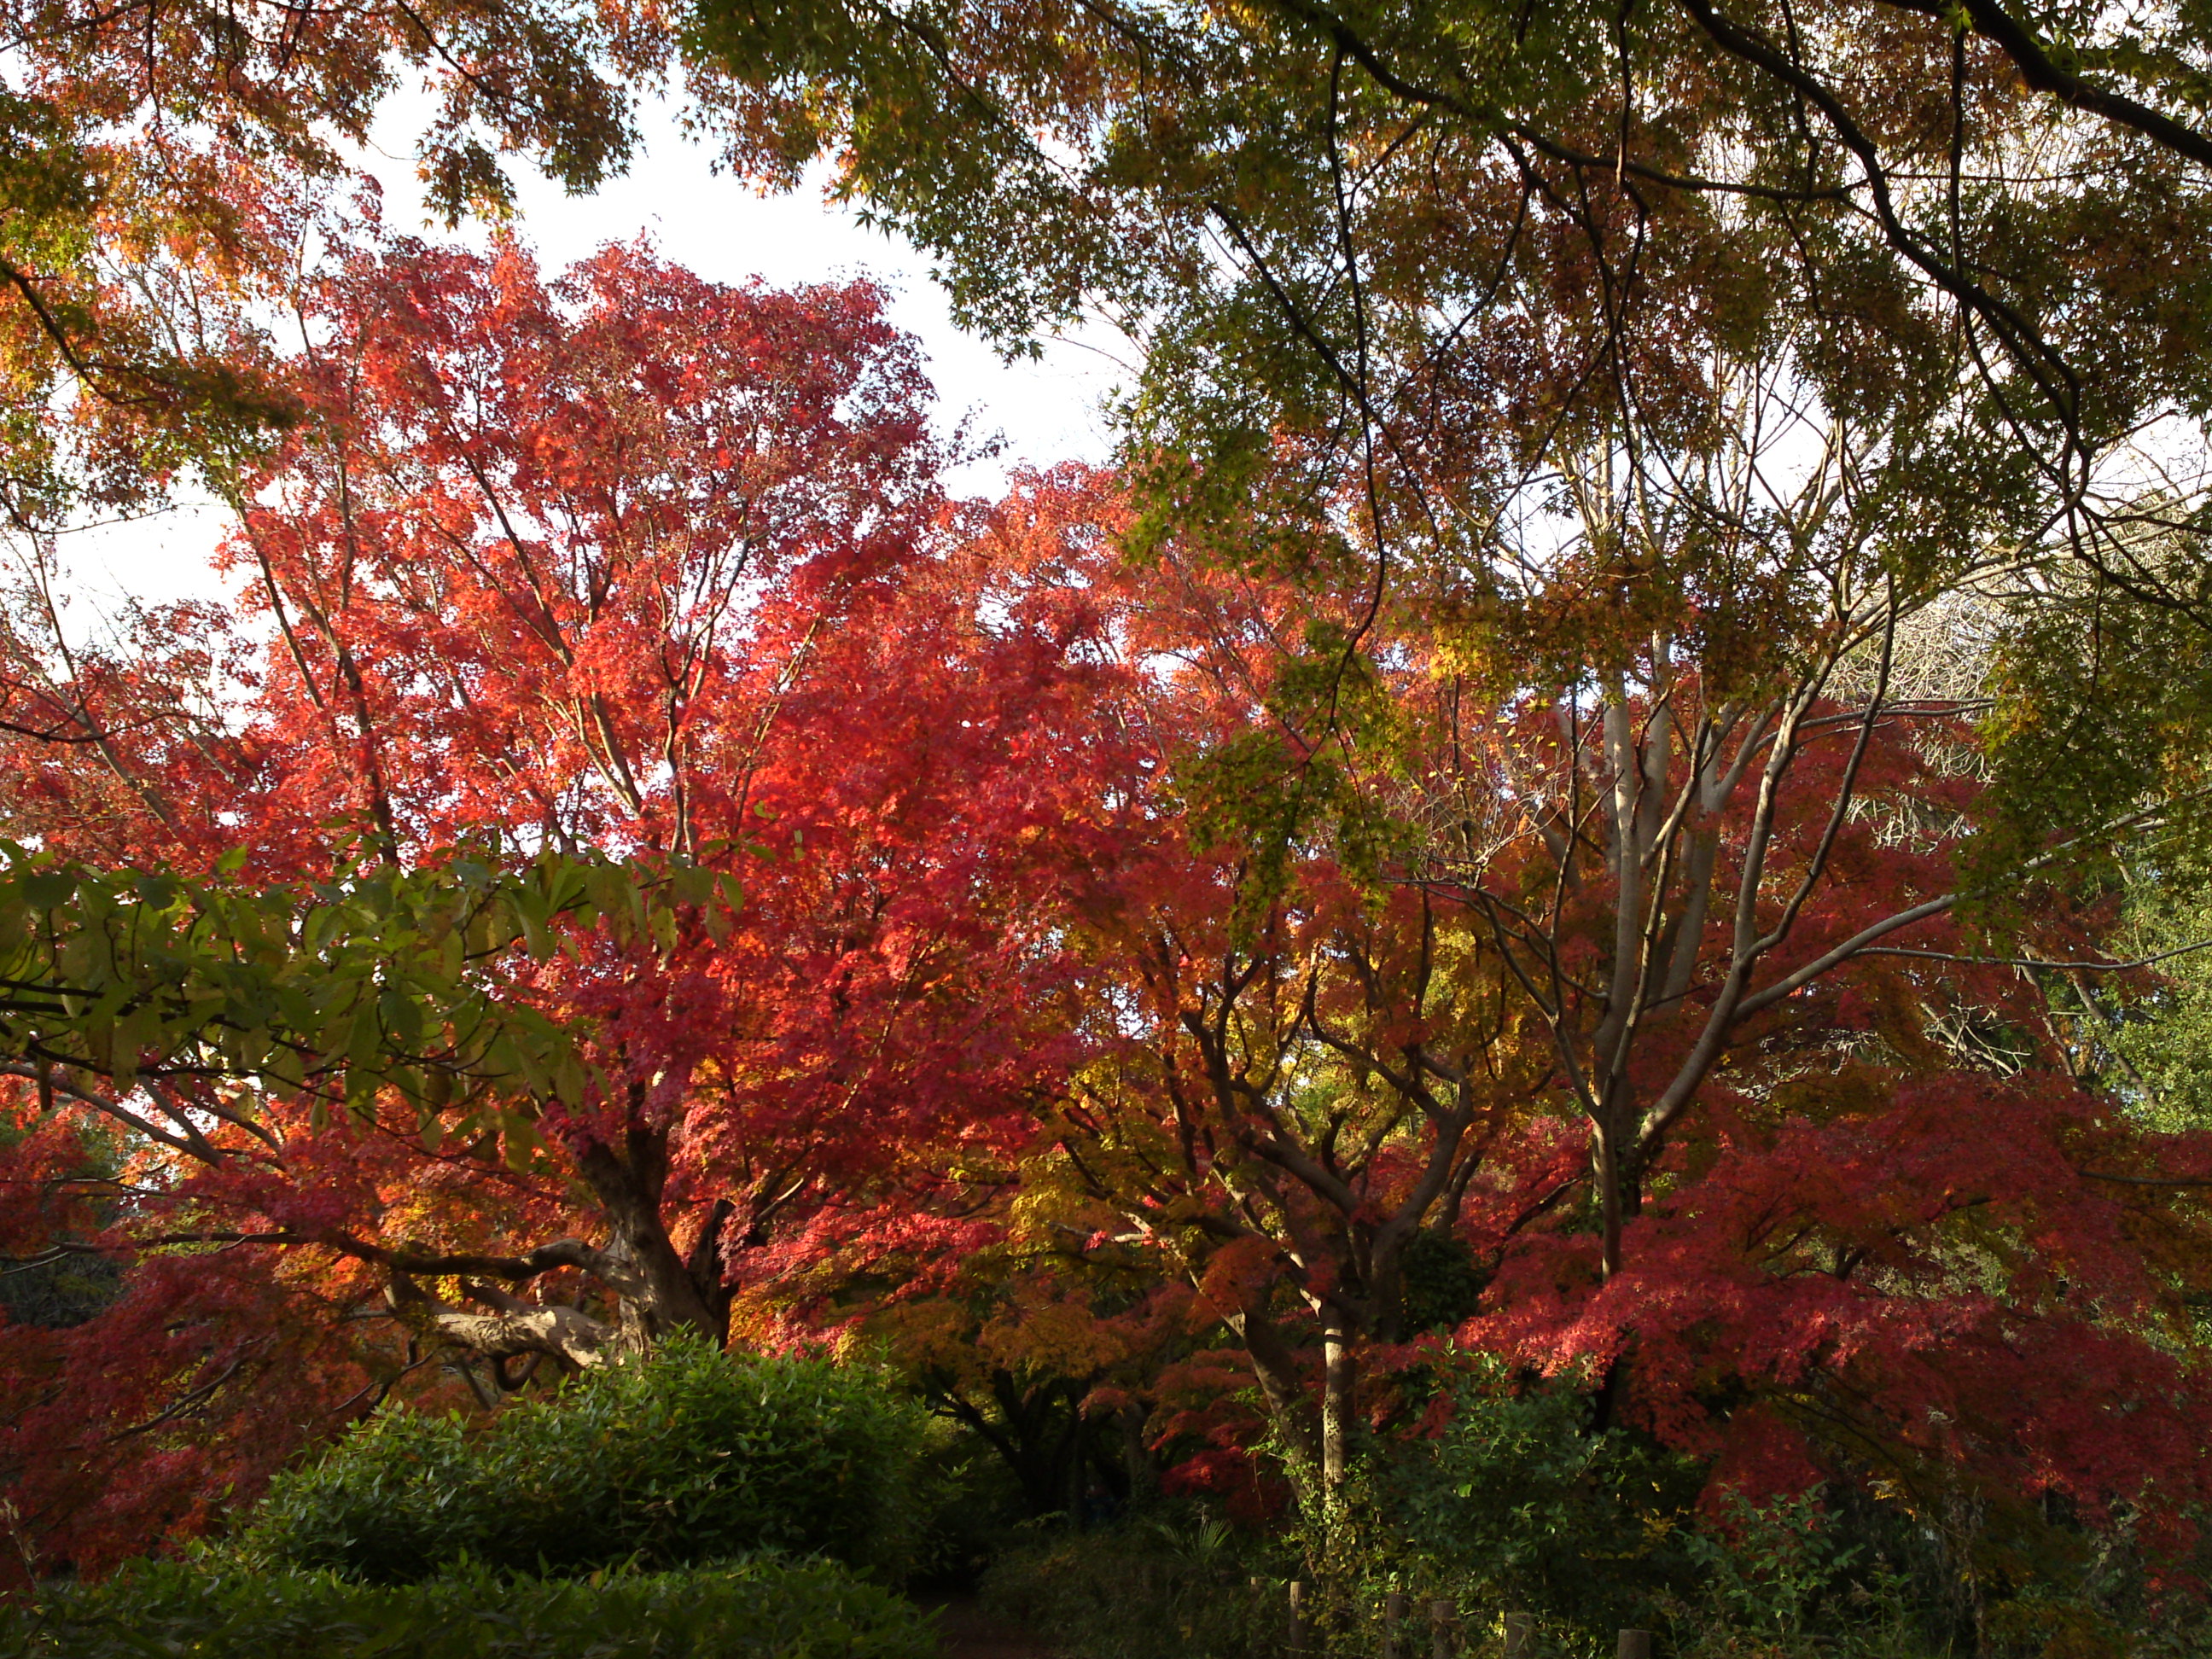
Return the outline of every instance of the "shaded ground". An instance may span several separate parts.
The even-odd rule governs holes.
[[[1055,1659],[1053,1647],[1031,1633],[985,1614],[972,1595],[943,1594],[919,1597],[920,1606],[937,1613],[943,1659]]]

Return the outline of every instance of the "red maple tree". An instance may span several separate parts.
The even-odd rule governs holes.
[[[1180,811],[1149,821],[1085,911],[1112,1010],[1058,1120],[1060,1222],[1087,1226],[1101,1251],[1141,1240],[1237,1334],[1277,1434],[1322,1496],[1343,1480],[1357,1424],[1392,1419],[1395,1371],[1437,1355],[1408,1315],[1408,1254],[1449,1238],[1471,1286],[1449,1334],[1539,1370],[1586,1377],[1601,1420],[1631,1420],[1715,1459],[1717,1481],[1776,1488],[1870,1468],[1929,1503],[1949,1491],[2058,1493],[2088,1513],[2119,1503],[2175,1526],[2210,1474],[2191,1436],[2206,1402],[2193,1337],[2206,1145],[2157,1129],[2081,1075],[2085,1034],[2039,963],[2124,970],[2098,949],[2109,908],[2050,883],[2003,944],[1962,916],[1982,890],[1966,870],[1982,787],[1967,699],[1895,690],[1891,665],[1921,611],[1891,589],[1808,642],[1789,677],[1710,693],[1692,656],[1583,618],[1586,649],[1618,649],[1609,696],[1516,673],[1499,691],[1419,609],[1383,611],[1363,649],[1347,647],[1362,619],[1276,580],[1232,577],[1167,553],[1149,573],[1127,632],[1153,664],[1160,772],[1181,776]]]
[[[1014,1145],[1069,1045],[1071,982],[1049,930],[1071,866],[1103,856],[1127,801],[1099,781],[1117,754],[1102,661],[1080,649],[1101,618],[1073,569],[1097,553],[1049,482],[988,511],[947,497],[918,357],[866,286],[780,293],[713,286],[634,248],[611,249],[553,282],[512,244],[483,256],[409,246],[356,258],[313,297],[298,393],[313,413],[270,465],[234,481],[240,529],[228,550],[270,625],[242,715],[191,708],[156,653],[59,665],[28,647],[21,800],[50,845],[115,860],[204,869],[242,846],[249,877],[313,879],[349,862],[500,861],[550,848],[685,861],[720,884],[634,940],[573,927],[562,953],[515,968],[510,992],[575,1025],[584,1073],[514,1081],[504,1139],[487,1116],[433,1117],[396,1098],[350,1119],[226,1083],[227,1117],[204,1136],[94,1144],[134,1106],[86,1077],[48,1115],[33,1086],[19,1104],[38,1148],[14,1170],[22,1246],[90,1246],[130,1263],[116,1303],[75,1329],[8,1332],[22,1412],[10,1438],[26,1525],[79,1565],[95,1565],[262,1476],[292,1446],[439,1364],[489,1399],[544,1366],[572,1370],[682,1326],[723,1335],[734,1295],[802,1237],[952,1225]],[[100,1365],[144,1321],[166,1333],[142,1366]],[[289,1431],[208,1432],[277,1409]]]

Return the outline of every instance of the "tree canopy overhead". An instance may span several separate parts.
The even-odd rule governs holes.
[[[15,618],[13,817],[56,854],[204,874],[208,896],[98,983],[76,987],[76,945],[27,981],[114,996],[100,1031],[27,1025],[15,1060],[33,1118],[56,1086],[67,1107],[17,1164],[52,1160],[20,1219],[30,1236],[105,1239],[161,1261],[133,1282],[154,1310],[186,1282],[204,1301],[270,1256],[289,1328],[313,1351],[318,1310],[372,1300],[407,1334],[401,1352],[270,1353],[226,1378],[209,1411],[284,1380],[312,1423],[318,1366],[368,1367],[339,1399],[458,1356],[486,1395],[691,1328],[722,1340],[739,1291],[830,1237],[947,1224],[1027,1128],[1075,1018],[1052,894],[1111,842],[1116,744],[1111,678],[1082,651],[1098,623],[1075,571],[1102,556],[1073,484],[991,509],[948,499],[914,351],[865,284],[783,293],[707,283],[632,246],[549,278],[511,242],[483,255],[403,244],[360,254],[303,300],[317,326],[284,384],[308,414],[254,470],[232,472],[239,527],[227,554],[260,615],[241,622],[186,605],[102,653],[67,650],[51,613]],[[33,1455],[48,1514],[81,1505],[75,1549],[106,1548],[107,1515],[191,1487],[190,1469],[114,1464],[67,1440]],[[224,1000],[226,927],[270,908],[221,903],[226,879],[307,889],[352,862],[360,890],[300,921],[281,892],[231,999],[276,1004],[243,1020]],[[182,1379],[153,1362],[85,1395],[58,1419],[113,1427]],[[208,659],[241,661],[238,697],[211,708],[183,691]],[[203,1449],[214,1459],[282,1457],[283,1438]],[[25,1334],[24,1371],[60,1364],[50,1334]],[[185,1362],[187,1392],[224,1370],[204,1355]],[[112,1474],[114,1504],[86,1503],[83,1480]],[[131,908],[106,932],[146,933]]]
[[[282,3],[100,5],[35,0],[10,7],[0,33],[0,413],[9,447],[2,504],[18,527],[52,531],[76,502],[138,502],[164,478],[256,444],[301,412],[270,375],[270,324],[286,310],[287,286],[332,219],[374,217],[374,186],[362,198],[361,155],[398,105],[416,111],[416,158],[431,209],[453,224],[467,213],[501,216],[512,207],[511,168],[518,159],[580,193],[623,173],[635,149],[637,92],[661,82],[673,63],[669,18],[652,4],[368,4],[307,9]]]
[[[2146,428],[2201,418],[2207,164],[2202,28],[2187,7],[1716,6],[1701,1],[1624,7],[1025,5],[784,7],[711,1],[697,9],[692,35],[736,80],[733,157],[771,179],[827,153],[853,198],[934,252],[963,315],[1010,343],[1098,308],[1127,325],[1146,347],[1130,411],[1136,445],[1190,456],[1218,506],[1279,462],[1278,442],[1316,447],[1344,470],[1316,487],[1376,495],[1362,510],[1378,549],[1479,539],[1516,495],[1617,418],[1659,451],[1680,449],[1699,418],[1732,419],[1764,375],[1781,374],[1791,410],[1881,432],[1913,468],[1913,493],[1985,518],[1915,526],[1914,543],[2028,544],[2057,526],[2078,552],[2124,572],[2150,521],[2195,522],[2189,452],[2145,441]]]

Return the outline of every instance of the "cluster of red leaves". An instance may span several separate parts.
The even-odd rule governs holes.
[[[1799,1117],[1765,1133],[1738,1122],[1682,1151],[1682,1180],[1633,1225],[1635,1273],[1600,1286],[1588,1240],[1554,1236],[1520,1252],[1465,1340],[1547,1369],[1626,1360],[1644,1419],[1674,1443],[1724,1456],[1721,1478],[1761,1491],[1802,1486],[1809,1443],[1880,1439],[1881,1457],[1923,1473],[1960,1465],[2005,1491],[2063,1492],[2089,1515],[2121,1498],[2164,1522],[2203,1482],[2198,1428],[2209,1401],[2175,1285],[2193,1234],[2166,1212],[2168,1194],[2099,1179],[2096,1166],[2139,1157],[2142,1148],[2097,1101],[2059,1078],[1995,1079],[1950,1073],[1863,1093],[1826,1118]],[[1752,1424],[1712,1407],[1732,1395],[1766,1402]],[[2208,1149],[2170,1141],[2158,1147],[2170,1165]]]

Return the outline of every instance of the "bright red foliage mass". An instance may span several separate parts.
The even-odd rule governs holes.
[[[93,743],[34,749],[26,826],[82,854],[203,869],[238,845],[262,878],[315,876],[347,858],[495,860],[543,847],[681,854],[726,874],[739,896],[632,949],[592,935],[514,990],[589,1026],[606,1089],[535,1093],[538,1155],[503,1167],[492,1137],[420,1135],[414,1112],[329,1126],[278,1099],[258,1102],[252,1127],[218,1125],[210,1157],[134,1146],[108,1161],[57,1146],[72,1212],[23,1218],[27,1237],[223,1244],[132,1271],[124,1303],[76,1331],[11,1331],[20,1387],[77,1368],[15,1428],[27,1524],[66,1557],[93,1566],[192,1514],[207,1491],[254,1483],[305,1434],[325,1431],[458,1343],[473,1387],[516,1386],[541,1360],[573,1366],[679,1323],[720,1332],[756,1260],[814,1229],[905,1228],[1003,1161],[1067,1044],[1069,975],[1048,935],[1066,870],[1105,854],[1118,810],[1086,767],[1117,763],[1097,665],[1075,647],[1098,620],[1064,565],[1087,555],[1048,528],[1052,489],[988,513],[946,498],[917,358],[865,287],[781,294],[714,288],[635,250],[611,250],[551,285],[512,246],[485,257],[408,248],[355,263],[321,296],[301,386],[320,415],[240,497],[248,506],[228,557],[249,572],[276,634],[235,729],[191,724],[156,677],[89,673],[74,716]],[[201,1425],[295,1402],[258,1431],[175,1440],[140,1427],[186,1394]],[[106,1363],[134,1317],[167,1318],[168,1336],[130,1368]]]

